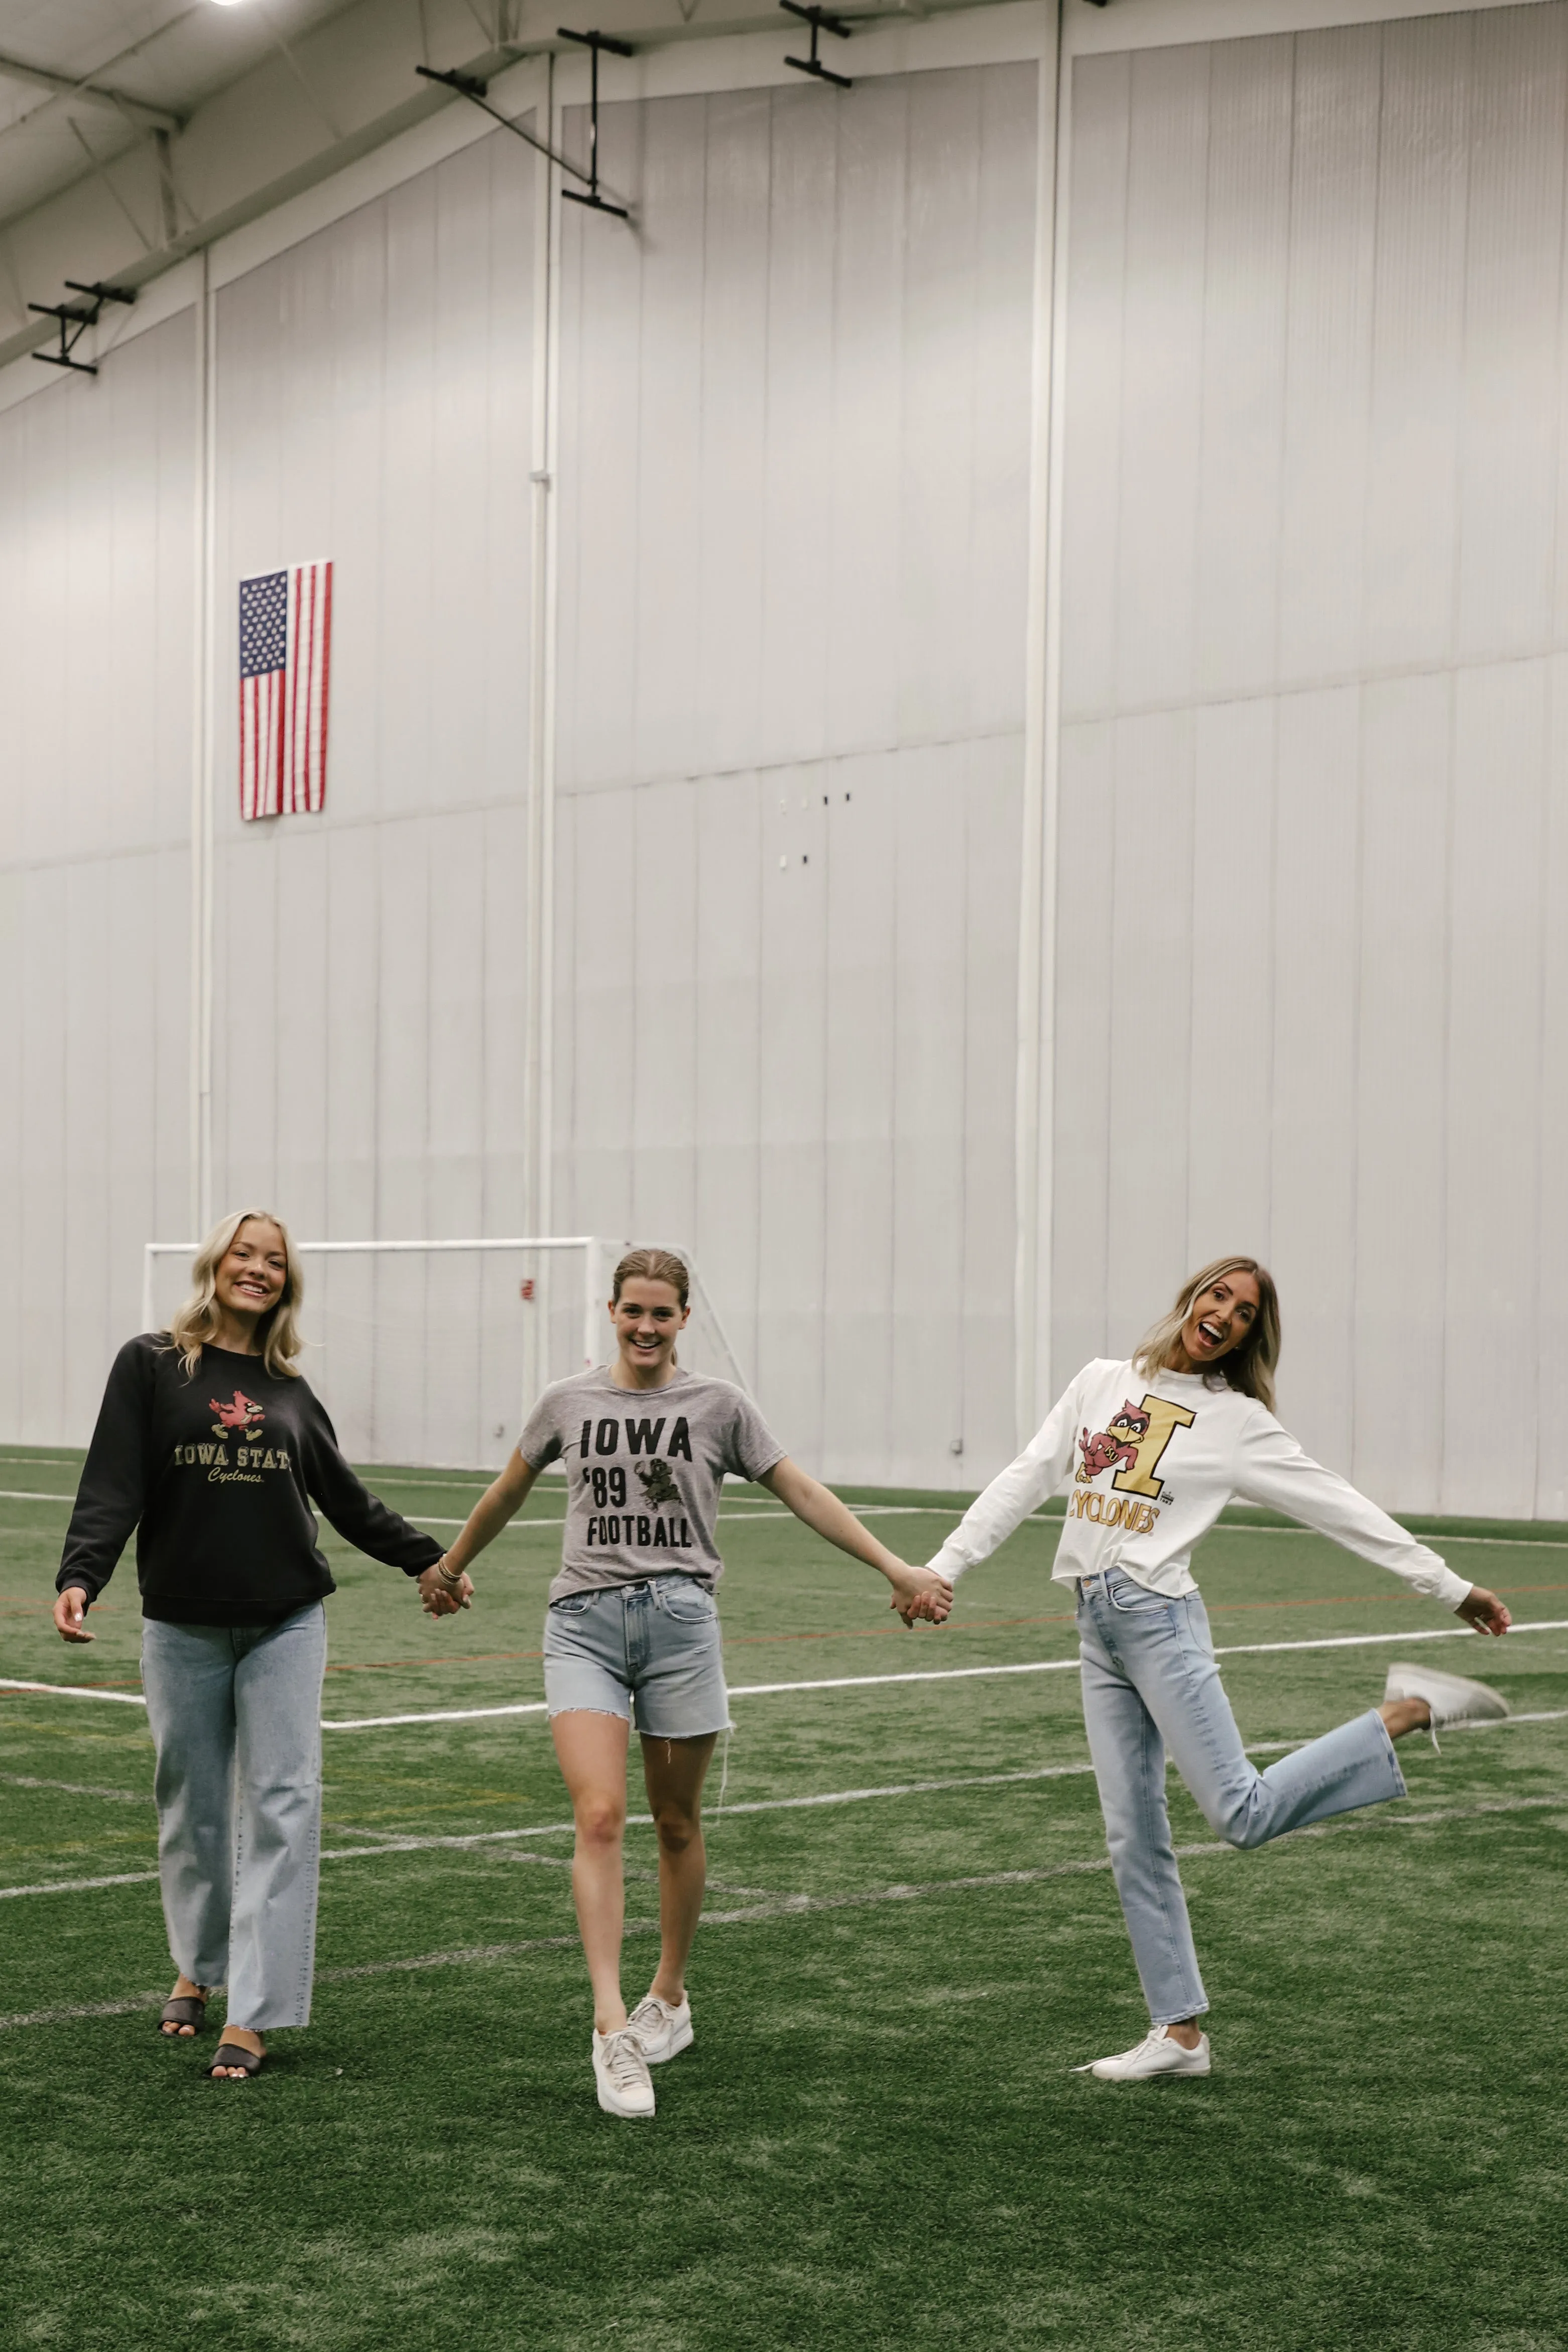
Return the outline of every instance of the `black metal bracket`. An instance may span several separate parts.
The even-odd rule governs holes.
[[[416,75],[448,88],[464,96],[562,171],[588,184],[589,194],[579,195],[575,190],[564,189],[560,192],[570,199],[623,218],[630,217],[625,209],[610,204],[598,194],[597,159],[598,94],[597,89],[597,56],[601,47],[629,58],[635,53],[629,45],[598,34],[580,35],[561,28],[560,37],[591,45],[594,49],[591,133],[591,170],[587,173],[488,102],[488,81],[464,73],[415,66]]]
[[[561,193],[568,199],[622,218],[630,218],[626,209],[606,202],[599,193],[598,166],[599,102],[599,58],[601,50],[628,58],[635,53],[631,45],[594,30],[583,34],[560,26],[557,33],[560,38],[589,47],[591,54],[590,168],[587,176],[588,193],[567,189]]]
[[[89,285],[66,279],[67,289],[86,298],[82,303],[52,305],[27,304],[29,310],[53,318],[58,321],[60,337],[59,352],[36,351],[32,355],[41,362],[95,375],[99,371],[95,364],[76,361],[71,355],[88,328],[96,324],[106,303],[116,303],[130,306],[135,303],[136,292],[96,283]]]
[[[803,73],[845,89],[852,88],[852,80],[827,68],[819,59],[819,37],[823,30],[845,40],[851,37],[850,28],[840,19],[820,6],[800,5],[800,0],[779,0],[782,8],[809,25],[811,32],[810,58],[787,56],[784,62]]]
[[[421,65],[414,68],[415,74],[482,102],[487,95],[488,84],[486,80],[454,70],[442,70]],[[497,115],[497,120],[507,120]],[[496,111],[486,107],[487,111]]]

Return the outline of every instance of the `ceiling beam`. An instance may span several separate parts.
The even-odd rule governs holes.
[[[79,81],[0,53],[0,77],[43,89],[52,96],[105,109],[142,128],[176,132],[183,127],[183,117],[89,81]]]

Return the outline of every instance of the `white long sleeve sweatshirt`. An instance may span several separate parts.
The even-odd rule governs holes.
[[[1073,1472],[1052,1578],[1064,1583],[1115,1565],[1144,1587],[1174,1598],[1197,1589],[1189,1566],[1191,1550],[1232,1498],[1275,1508],[1403,1579],[1415,1591],[1455,1610],[1472,1587],[1335,1473],[1314,1462],[1262,1404],[1229,1388],[1218,1375],[1161,1373],[1148,1380],[1128,1361],[1095,1360],[1078,1373],[1027,1449],[983,1491],[929,1565],[949,1580],[988,1557]]]

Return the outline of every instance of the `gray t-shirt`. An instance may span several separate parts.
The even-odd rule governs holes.
[[[785,1456],[751,1400],[733,1384],[681,1370],[661,1389],[630,1390],[612,1382],[608,1367],[599,1367],[554,1383],[541,1394],[518,1440],[521,1455],[536,1471],[564,1458],[569,1498],[560,1570],[549,1588],[550,1601],[572,1592],[632,1583],[667,1572],[688,1573],[711,1593],[724,1572],[713,1534],[724,1474],[756,1480]]]

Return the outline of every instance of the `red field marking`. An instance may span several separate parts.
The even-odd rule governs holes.
[[[328,1664],[326,1671],[328,1675],[371,1671],[386,1671],[413,1668],[442,1668],[459,1667],[479,1663],[537,1660],[542,1658],[543,1650],[532,1650],[522,1653],[465,1654],[453,1657],[424,1657],[417,1660],[362,1661]]]

